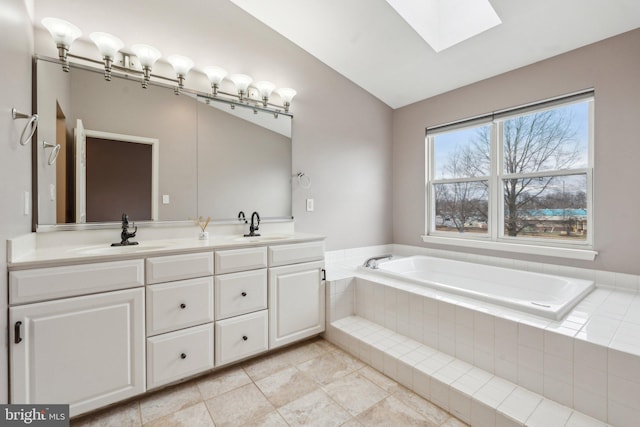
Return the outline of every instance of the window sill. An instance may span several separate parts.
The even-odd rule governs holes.
[[[562,247],[546,246],[487,241],[424,235],[422,237],[423,242],[444,245],[500,251],[553,257],[571,259],[590,261],[594,260],[599,252],[593,250]]]

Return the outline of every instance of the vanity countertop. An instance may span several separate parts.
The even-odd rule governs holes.
[[[200,240],[196,238],[179,238],[161,239],[140,241],[138,245],[111,247],[109,243],[84,245],[80,244],[38,247],[35,236],[28,235],[8,241],[7,259],[9,270],[14,270],[74,264],[132,259],[226,249],[231,249],[258,246],[267,246],[325,240],[321,234],[293,233],[264,234],[259,237],[245,237],[241,234],[231,235],[214,235],[205,240]]]

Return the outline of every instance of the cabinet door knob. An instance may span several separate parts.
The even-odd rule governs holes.
[[[243,291],[241,294],[244,298],[245,297],[247,296],[247,293]]]
[[[249,340],[248,339],[248,338],[246,335],[241,338],[245,341]]]
[[[185,309],[186,308],[186,304],[182,303],[181,302],[180,307],[181,309]]]
[[[181,356],[180,354],[181,359],[186,359],[187,355],[185,353],[181,353]]]

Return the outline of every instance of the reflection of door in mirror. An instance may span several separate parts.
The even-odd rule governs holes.
[[[122,214],[126,212],[131,220],[142,221],[157,220],[158,208],[157,201],[158,139],[88,130],[83,129],[82,121],[78,120],[75,132],[76,140],[76,222],[112,222],[121,220]]]

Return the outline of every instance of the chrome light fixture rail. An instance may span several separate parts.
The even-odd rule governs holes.
[[[293,97],[297,94],[292,88],[276,88],[273,83],[266,81],[253,82],[252,78],[245,74],[227,74],[226,70],[219,67],[204,67],[200,72],[206,75],[211,85],[211,93],[203,93],[185,87],[185,81],[188,74],[194,67],[194,63],[191,59],[181,55],[172,55],[167,58],[175,73],[176,78],[170,78],[152,73],[153,66],[162,56],[161,52],[153,46],[142,44],[131,45],[132,56],[121,51],[125,45],[118,37],[102,32],[92,32],[89,37],[96,45],[102,57],[101,61],[69,53],[70,45],[82,35],[80,29],[69,22],[56,18],[43,18],[42,23],[52,36],[58,51],[58,61],[66,73],[70,70],[69,57],[91,64],[99,64],[104,67],[105,80],[110,81],[114,73],[125,76],[134,75],[141,77],[142,88],[147,88],[150,81],[166,81],[174,84],[173,88],[176,95],[186,92],[202,97],[208,102],[213,100],[229,104],[233,108],[240,106],[253,109],[255,114],[259,111],[271,113],[277,118],[280,113],[292,117],[289,111]],[[234,84],[237,93],[220,91],[220,83],[226,79]],[[282,104],[271,103],[270,99],[273,92],[277,93]],[[140,69],[134,68],[132,59],[135,54]],[[116,64],[121,56],[123,65]],[[41,59],[51,59],[39,57]]]

